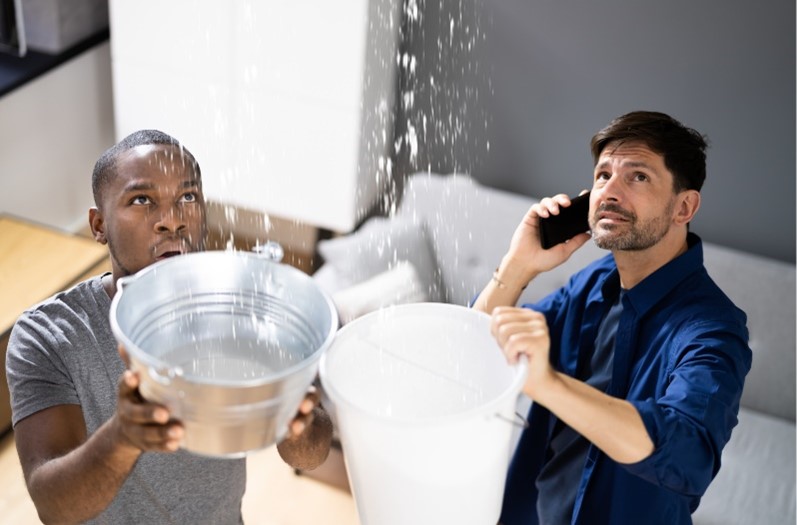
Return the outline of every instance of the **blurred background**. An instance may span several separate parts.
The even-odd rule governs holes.
[[[313,254],[317,238],[351,232],[369,215],[392,213],[406,175],[419,171],[468,173],[485,185],[537,197],[563,192],[574,195],[591,184],[590,136],[616,116],[636,109],[662,110],[707,135],[711,144],[703,203],[693,229],[709,241],[786,261],[795,261],[795,2],[782,0],[758,4],[737,0],[674,1],[502,0],[349,0],[345,2],[262,0],[219,2],[208,0],[2,0],[0,81],[0,211],[73,232],[85,227],[92,165],[103,150],[137,128],[158,128],[179,138],[200,160],[217,236],[229,245],[239,238],[278,240],[297,253]]]

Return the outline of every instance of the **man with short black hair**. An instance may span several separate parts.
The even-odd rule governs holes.
[[[241,523],[241,503],[246,484],[245,459],[213,459],[178,450],[185,430],[180,422],[172,419],[166,407],[141,399],[138,374],[126,369],[123,349],[117,345],[110,328],[109,311],[117,280],[165,258],[204,249],[207,226],[200,168],[192,154],[169,135],[155,130],[136,131],[105,152],[96,163],[92,184],[96,206],[89,211],[89,222],[96,241],[108,245],[113,272],[89,279],[25,311],[13,329],[8,347],[7,370],[17,448],[30,495],[43,522],[74,523]],[[332,432],[329,417],[318,404],[313,391],[304,400],[286,438],[277,446],[282,459],[296,468],[311,469],[321,464],[328,454]]]

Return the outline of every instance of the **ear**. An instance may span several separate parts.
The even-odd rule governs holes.
[[[696,190],[685,190],[676,196],[676,203],[673,220],[679,225],[684,225],[692,221],[700,206],[701,200],[700,192]]]
[[[102,212],[96,207],[89,208],[89,224],[95,241],[103,245],[107,244],[107,240],[105,230],[104,218]]]

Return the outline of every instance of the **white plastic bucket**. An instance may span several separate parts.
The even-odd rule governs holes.
[[[499,517],[514,430],[519,426],[515,410],[527,369],[525,361],[515,366],[508,365],[489,329],[489,315],[460,306],[436,303],[422,303],[392,307],[368,314],[344,326],[320,361],[321,386],[329,398],[343,448],[350,483],[362,525],[452,524],[463,525],[495,524]]]

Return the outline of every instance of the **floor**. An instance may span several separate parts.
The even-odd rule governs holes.
[[[280,459],[275,446],[265,450],[250,454],[248,458],[248,486],[243,502],[244,522],[248,525],[302,525],[313,524],[336,525],[359,525],[354,502],[349,493],[306,476],[298,475]],[[40,524],[34,505],[28,496],[13,439],[13,434],[9,433],[0,443],[0,525],[30,525]]]

